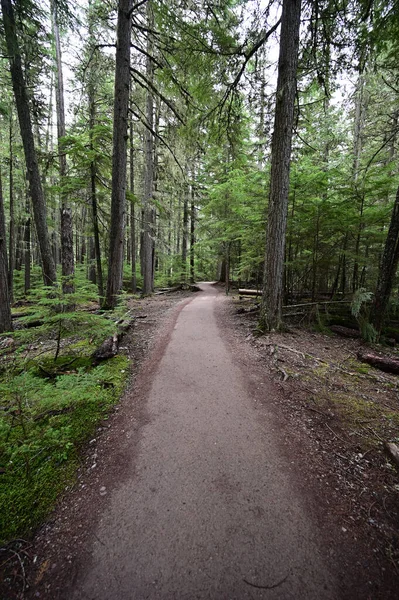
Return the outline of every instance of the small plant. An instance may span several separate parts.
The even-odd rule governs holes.
[[[105,418],[113,404],[117,402],[123,390],[128,372],[128,359],[119,355],[98,366],[93,365],[92,355],[101,343],[117,331],[117,323],[126,311],[125,298],[121,298],[115,311],[103,313],[98,308],[96,287],[78,276],[75,281],[76,293],[65,296],[61,286],[49,288],[38,286],[31,291],[24,316],[19,318],[20,328],[10,335],[13,341],[11,353],[6,345],[0,352],[0,516],[8,516],[0,520],[0,543],[23,536],[42,521],[64,488],[73,481],[79,460],[79,448],[94,432],[99,420]]]
[[[376,329],[369,323],[369,313],[368,304],[373,296],[372,292],[368,291],[364,288],[359,288],[354,294],[352,301],[351,308],[352,315],[355,317],[359,325],[362,337],[366,342],[375,343],[378,336]]]

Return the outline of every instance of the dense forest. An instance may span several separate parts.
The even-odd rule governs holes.
[[[1,111],[1,331],[11,330],[10,306],[42,285],[61,286],[63,297],[78,292],[86,280],[95,284],[103,308],[114,308],[122,290],[150,294],[155,287],[200,279],[234,280],[264,286],[262,319],[264,327],[277,328],[281,321],[281,307],[300,295],[339,297],[356,293],[373,302],[368,311],[371,335],[378,336],[395,280],[398,257],[397,138],[398,128],[397,7],[394,2],[365,1],[269,2],[78,2],[54,1],[47,3],[2,0],[3,41]]]
[[[1,0],[0,129],[0,347],[5,356],[0,386],[8,401],[0,431],[3,479],[24,471],[28,484],[15,483],[16,515],[36,492],[28,480],[50,446],[55,451],[57,469],[80,436],[83,416],[93,423],[96,418],[85,408],[66,426],[70,403],[91,397],[100,377],[86,370],[88,358],[102,340],[115,334],[115,323],[124,318],[126,294],[151,295],[155,289],[216,279],[227,284],[263,291],[259,321],[262,331],[282,328],[283,306],[323,300],[350,302],[364,339],[377,342],[389,317],[396,315],[398,299],[396,274],[399,257],[398,97],[399,93],[399,4],[384,0],[167,0]],[[126,360],[119,356],[113,366],[103,366],[103,408],[122,388]],[[74,361],[76,395],[64,400],[71,370],[68,361]],[[48,461],[39,473],[42,487],[51,475]],[[54,408],[56,391],[66,403]],[[13,524],[5,536],[15,535],[21,527]],[[26,519],[28,524],[41,516],[36,514]]]

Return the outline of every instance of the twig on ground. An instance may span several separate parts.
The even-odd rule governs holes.
[[[283,368],[276,366],[277,370],[283,375],[283,382],[288,381],[286,380],[290,377],[289,376]]]
[[[372,502],[368,510],[368,516],[370,519],[371,515],[371,511],[374,506],[375,506],[376,502],[375,500],[374,502]]]
[[[306,409],[310,411],[314,412],[320,415],[325,417],[329,417],[329,415],[328,414],[321,411],[315,409],[309,406],[305,406],[305,410]]]
[[[288,578],[288,573],[282,580],[275,584],[268,586],[259,585],[252,583],[245,579],[243,579],[244,583],[253,587],[257,589],[265,589],[269,590],[274,589],[278,587],[284,583]]]
[[[24,565],[22,560],[18,552],[15,551],[10,549],[9,551],[16,556],[19,562],[21,567],[22,577],[22,595],[24,594],[26,586],[26,577]]]
[[[338,439],[344,443],[346,444],[347,443],[344,439],[337,435],[333,429],[326,423],[325,422],[325,426],[329,429],[336,439]]]

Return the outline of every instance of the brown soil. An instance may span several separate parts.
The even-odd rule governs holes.
[[[240,349],[240,361],[247,361],[248,370],[258,373],[257,384],[259,388],[272,378],[275,384],[276,392],[273,401],[277,412],[282,418],[281,441],[286,450],[295,460],[310,502],[317,500],[312,509],[325,531],[328,542],[339,547],[342,577],[347,580],[346,588],[352,590],[352,598],[397,598],[399,577],[399,474],[384,452],[383,441],[399,441],[399,377],[384,373],[357,361],[356,355],[363,342],[292,327],[286,332],[259,336],[257,329],[257,312],[241,312],[243,307],[249,308],[254,302],[233,297],[222,319],[229,328],[231,341]]]

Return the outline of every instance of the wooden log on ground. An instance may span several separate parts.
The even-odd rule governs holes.
[[[361,337],[361,333],[356,329],[346,327],[338,325],[331,325],[330,328],[331,331],[342,337],[349,338],[359,338]]]
[[[119,336],[116,332],[114,335],[108,338],[93,352],[92,357],[94,364],[97,364],[104,360],[110,359],[117,355],[119,348]]]
[[[388,442],[385,442],[384,445],[385,450],[396,466],[397,467],[399,468],[399,448],[396,444]]]
[[[399,359],[394,358],[386,356],[381,356],[370,351],[364,350],[358,350],[357,357],[359,361],[369,364],[374,367],[385,372],[395,374],[399,374]]]
[[[262,292],[257,290],[251,289],[239,289],[238,291],[240,296],[261,296],[262,294]]]
[[[182,286],[180,285],[169,288],[164,288],[154,293],[154,295],[162,295],[175,292],[181,290],[182,288]]]
[[[236,314],[242,314],[255,313],[259,312],[260,308],[259,306],[255,306],[255,307],[246,308],[242,307],[237,309],[236,312]]]

